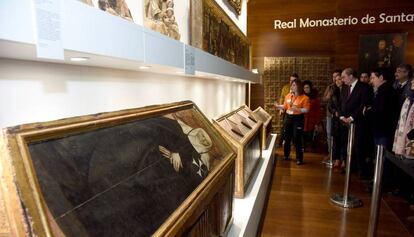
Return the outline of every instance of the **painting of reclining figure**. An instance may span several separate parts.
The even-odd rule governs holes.
[[[210,128],[204,117],[195,109],[186,109],[143,119],[138,119],[113,125],[62,136],[28,143],[28,149],[33,167],[48,214],[59,228],[60,235],[69,236],[151,236],[167,219],[200,185],[231,153],[230,148],[219,140],[218,134]]]

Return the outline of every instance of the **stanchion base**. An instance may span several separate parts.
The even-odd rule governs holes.
[[[343,195],[338,194],[334,194],[330,199],[333,204],[340,206],[344,208],[354,208],[361,207],[363,204],[361,200],[359,198],[349,195],[346,203],[345,204]]]
[[[334,162],[332,161],[328,161],[323,163],[325,164],[327,168],[333,168]]]

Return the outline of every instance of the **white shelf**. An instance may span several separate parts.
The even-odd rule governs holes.
[[[263,209],[272,172],[274,161],[274,149],[276,141],[276,134],[272,134],[268,150],[262,150],[262,157],[259,166],[248,187],[247,194],[244,199],[234,199],[233,216],[234,220],[227,236],[230,237],[245,237],[256,236]]]
[[[100,10],[89,6],[78,1],[67,1],[62,1],[63,5],[62,18],[62,36],[63,48],[70,51],[81,52],[96,55],[118,58],[126,60],[132,60],[140,62],[144,61],[144,33],[142,28],[133,23],[118,17],[113,16]]]
[[[136,24],[94,8],[75,0],[67,0],[61,1],[61,21],[62,31],[61,36],[65,59],[59,60],[37,58],[36,53],[35,21],[34,12],[31,0],[1,0],[0,5],[0,57],[7,58],[92,66],[140,71],[140,65],[152,66],[147,71],[156,73],[171,74],[183,73],[185,66],[184,44]],[[245,69],[196,48],[195,51],[195,76],[216,79],[260,83],[260,76]],[[70,61],[70,57],[89,57],[88,61],[79,63]],[[194,75],[185,75],[190,77]]]

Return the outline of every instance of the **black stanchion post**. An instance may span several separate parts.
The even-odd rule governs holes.
[[[346,167],[345,183],[344,187],[344,191],[343,195],[338,194],[334,194],[330,199],[333,203],[344,208],[354,208],[362,206],[362,202],[359,198],[349,195],[350,173],[352,150],[353,144],[354,142],[355,124],[351,123],[348,130],[347,158]]]
[[[329,139],[330,144],[329,155],[329,161],[326,162],[326,167],[329,168],[333,168],[334,163],[333,160],[333,144],[334,146],[333,136],[330,136]]]
[[[333,136],[329,136],[328,140],[329,156],[329,160],[325,160],[321,162],[327,166],[325,167],[332,168],[333,168]]]
[[[384,147],[379,145],[376,148],[376,162],[374,180],[373,192],[372,192],[370,216],[367,236],[372,237],[376,236],[377,227],[378,221],[378,217],[380,208],[381,194],[381,187],[383,170],[384,160]]]

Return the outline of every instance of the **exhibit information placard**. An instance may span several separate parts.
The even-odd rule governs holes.
[[[60,0],[33,0],[34,7],[36,30],[36,42],[37,57],[51,59],[64,60],[64,54],[62,42],[61,38],[61,13],[60,8],[61,4]]]

